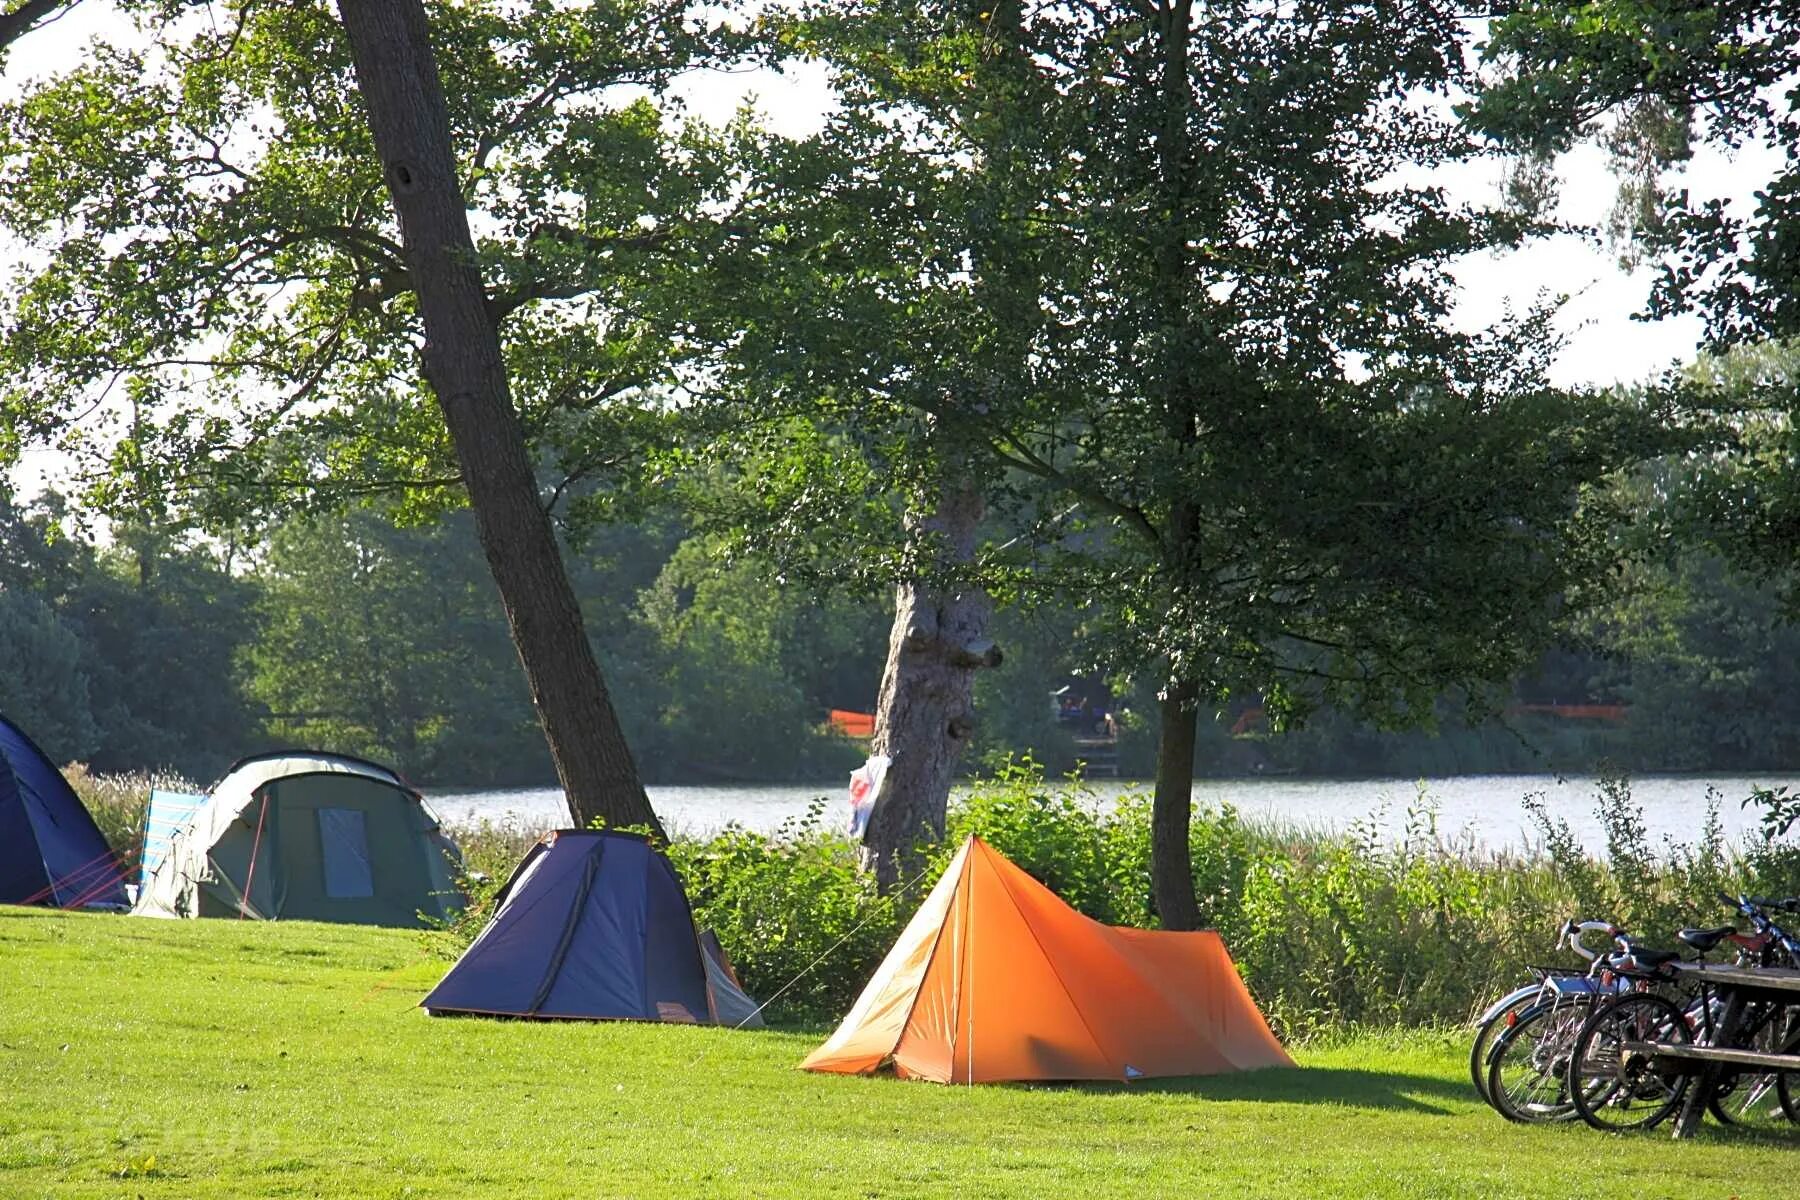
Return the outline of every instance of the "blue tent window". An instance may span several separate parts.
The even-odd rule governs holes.
[[[326,895],[330,898],[352,899],[373,897],[374,892],[363,811],[354,809],[320,808],[318,816]]]

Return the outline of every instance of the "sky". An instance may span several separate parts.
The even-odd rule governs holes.
[[[1475,255],[1459,264],[1457,323],[1468,329],[1485,328],[1509,309],[1521,313],[1546,294],[1570,296],[1556,321],[1567,342],[1552,367],[1552,383],[1567,386],[1640,382],[1693,355],[1703,330],[1697,318],[1686,316],[1649,323],[1632,319],[1645,306],[1654,272],[1647,268],[1624,273],[1608,248],[1567,235],[1539,241],[1514,252]],[[823,71],[816,68],[798,68],[779,75],[770,71],[696,74],[678,90],[694,115],[710,121],[728,120],[747,97],[754,97],[770,128],[789,136],[803,136],[818,129],[833,105]],[[125,23],[101,0],[87,0],[67,16],[16,45],[0,79],[0,95],[10,96],[27,81],[69,68],[96,33],[122,33]],[[1771,176],[1775,164],[1772,152],[1752,148],[1732,157],[1710,147],[1700,151],[1678,179],[1697,196],[1726,198],[1735,207],[1750,204],[1753,189]],[[1612,205],[1615,188],[1602,151],[1587,147],[1571,154],[1559,165],[1562,182],[1557,215],[1571,224],[1600,225]],[[1496,195],[1502,172],[1498,162],[1463,165],[1444,180],[1454,196],[1474,202],[1488,202]],[[18,470],[16,481],[27,494],[57,474],[62,461],[53,451],[34,450]],[[8,276],[19,257],[18,247],[0,238],[0,277]]]

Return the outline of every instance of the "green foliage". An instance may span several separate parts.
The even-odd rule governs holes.
[[[1800,608],[1800,573],[1795,572],[1795,546],[1800,543],[1800,473],[1794,470],[1800,439],[1794,416],[1800,404],[1800,339],[1790,336],[1742,344],[1698,359],[1677,382],[1704,414],[1725,426],[1730,435],[1718,452],[1676,466],[1666,500],[1667,522],[1684,544],[1710,544],[1737,569],[1779,593],[1789,618]]]
[[[101,772],[174,770],[190,776],[211,776],[241,754],[259,724],[257,711],[246,695],[234,659],[255,632],[254,583],[230,571],[229,554],[205,543],[131,526],[115,527],[113,545],[101,549],[75,536],[60,497],[50,494],[23,510],[0,488],[0,689],[0,709],[19,721],[56,761],[82,759]]]
[[[1771,789],[1757,788],[1741,803],[1746,809],[1754,805],[1761,810],[1760,823],[1766,838],[1774,839],[1786,834],[1800,818],[1800,797],[1794,796],[1786,785]]]
[[[1241,931],[1234,937],[1227,919],[1220,924],[1247,980],[1290,1030],[1320,1030],[1342,1024],[1389,1024],[1465,1018],[1523,974],[1527,964],[1557,959],[1550,937],[1568,916],[1612,920],[1653,944],[1669,943],[1676,928],[1719,916],[1715,894],[1721,887],[1752,888],[1777,884],[1768,842],[1758,839],[1730,853],[1723,841],[1714,797],[1697,843],[1648,844],[1641,815],[1623,778],[1601,780],[1595,810],[1607,839],[1604,854],[1591,855],[1578,846],[1565,820],[1548,813],[1540,798],[1526,797],[1525,806],[1543,841],[1533,854],[1490,856],[1440,841],[1428,797],[1409,810],[1406,835],[1397,845],[1384,844],[1370,824],[1343,838],[1313,839],[1309,848],[1263,848],[1246,886]]]
[[[1789,623],[1777,589],[1734,572],[1719,557],[1693,548],[1621,572],[1615,599],[1592,614],[1592,627],[1617,664],[1597,672],[1600,684],[1631,707],[1623,753],[1638,771],[1683,771],[1730,763],[1741,769],[1776,767],[1800,756],[1800,716],[1788,701],[1800,683],[1800,630]]]
[[[1120,814],[1109,814],[1097,795],[1078,778],[1067,784],[1047,784],[1040,766],[1028,757],[1007,763],[991,777],[976,780],[949,813],[948,834],[933,867],[940,868],[968,836],[977,834],[1085,914],[1109,924],[1142,924],[1149,913],[1147,811],[1140,796],[1122,801]]]
[[[1050,775],[1074,771],[1081,756],[1072,728],[1056,721],[1052,693],[1067,683],[1079,660],[1071,655],[1071,646],[1080,622],[1078,614],[1046,607],[1031,609],[1013,605],[995,611],[988,619],[988,634],[1006,655],[998,667],[976,672],[973,697],[977,719],[965,763],[975,774],[998,774],[1011,758],[1029,758],[1042,764]]]
[[[36,594],[10,587],[0,589],[0,710],[25,727],[28,734],[56,759],[92,753],[98,737],[88,676],[84,670],[84,647],[79,636]]]
[[[101,773],[164,768],[207,781],[237,757],[270,744],[309,744],[393,761],[412,778],[454,787],[546,784],[553,777],[468,517],[453,513],[434,525],[395,527],[381,510],[355,510],[288,522],[265,544],[213,547],[135,536],[132,547],[95,548],[73,530],[52,494],[25,510],[0,505],[0,702],[58,761],[85,760]],[[1625,723],[1561,721],[1528,713],[1470,729],[1454,692],[1436,701],[1433,730],[1385,731],[1328,708],[1296,728],[1229,734],[1240,708],[1201,723],[1200,775],[1245,775],[1264,770],[1420,777],[1501,771],[1588,771],[1607,759],[1635,771],[1784,769],[1800,755],[1800,729],[1790,704],[1800,649],[1777,590],[1696,549],[1616,570],[1572,641],[1514,684],[1510,702],[1607,700],[1630,706]],[[615,703],[652,782],[837,779],[864,750],[820,731],[827,708],[871,709],[886,643],[888,614],[881,602],[817,596],[775,576],[769,561],[660,517],[591,528],[567,553],[589,632],[612,677]],[[1014,755],[1028,755],[1054,776],[1073,771],[1082,751],[1050,714],[1049,693],[1088,660],[1075,645],[1083,612],[1010,609],[997,613],[991,630],[1008,658],[978,679],[971,769],[995,773]],[[1120,775],[1140,779],[1154,770],[1153,689],[1139,684],[1117,689]]]
[[[400,529],[380,512],[357,509],[289,523],[275,534],[260,565],[262,636],[245,654],[254,696],[267,707],[273,740],[388,760],[405,773],[422,779],[523,783],[545,778],[542,739],[533,719],[501,613],[466,514],[457,514],[432,528]]]
[[[1682,397],[1719,443],[1712,452],[1679,465],[1692,477],[1671,505],[1683,542],[1709,541],[1740,566],[1781,583],[1790,607],[1800,598],[1795,552],[1800,543],[1800,472],[1796,472],[1796,335],[1800,333],[1800,171],[1800,122],[1795,122],[1793,82],[1800,69],[1800,32],[1791,6],[1776,0],[1696,5],[1674,0],[1527,0],[1494,22],[1484,52],[1487,77],[1467,115],[1474,126],[1512,149],[1545,162],[1583,142],[1599,141],[1611,152],[1621,198],[1609,225],[1630,259],[1649,260],[1658,268],[1644,316],[1655,319],[1693,311],[1704,317],[1713,355],[1663,385]],[[1731,158],[1734,196],[1687,186],[1674,173],[1689,164],[1698,145]]]
[[[1263,847],[1246,876],[1240,937],[1223,930],[1241,968],[1288,1030],[1306,1031],[1341,1025],[1461,1019],[1488,995],[1514,964],[1482,957],[1503,922],[1531,917],[1527,912],[1504,913],[1487,886],[1499,881],[1463,857],[1445,852],[1436,842],[1428,812],[1414,812],[1401,843],[1386,845],[1371,823],[1355,827],[1346,837],[1324,839],[1304,852]]]
[[[214,777],[244,752],[256,735],[262,715],[236,667],[235,658],[257,637],[256,583],[231,571],[214,548],[198,542],[190,547],[173,544],[101,552],[96,565],[64,602],[85,639],[98,736],[87,760],[101,771],[170,770],[196,777]]]
[[[1633,801],[1628,782],[1619,776],[1599,780],[1595,811],[1606,841],[1606,857],[1592,860],[1579,849],[1565,821],[1550,814],[1540,803],[1528,806],[1528,813],[1542,840],[1544,857],[1558,882],[1583,912],[1596,912],[1647,939],[1666,938],[1669,930],[1685,925],[1708,923],[1719,912],[1715,898],[1720,889],[1749,890],[1777,882],[1768,872],[1770,843],[1767,836],[1750,840],[1734,855],[1725,844],[1719,818],[1720,796],[1710,790],[1699,839],[1692,844],[1667,841],[1661,848],[1648,843],[1641,807]]]
[[[752,557],[726,561],[711,540],[696,538],[683,543],[664,565],[655,583],[641,594],[641,623],[654,649],[649,657],[663,703],[655,728],[633,745],[638,756],[649,761],[704,758],[736,778],[828,778],[847,772],[862,759],[858,748],[823,730],[824,705],[807,697],[809,664],[855,662],[863,668],[860,684],[871,697],[882,640],[868,608],[841,601],[807,605],[788,590],[769,586],[767,564]]]
[[[824,1024],[845,1013],[917,905],[917,891],[883,898],[876,893],[873,877],[858,868],[858,849],[847,837],[824,831],[818,823],[825,804],[819,801],[806,819],[767,836],[736,828],[702,840],[675,839],[668,852],[686,885],[697,925],[714,929],[748,992],[782,1020]]]
[[[1623,188],[1613,226],[1663,261],[1649,307],[1653,317],[1697,308],[1708,317],[1711,333],[1721,344],[1800,332],[1800,297],[1792,264],[1796,232],[1794,153],[1800,141],[1786,89],[1800,66],[1800,50],[1791,9],[1779,0],[1757,0],[1727,5],[1695,5],[1676,0],[1528,0],[1495,21],[1482,54],[1492,70],[1469,116],[1478,128],[1517,149],[1542,155],[1566,150],[1584,139],[1599,138],[1611,152]],[[1687,160],[1698,140],[1730,150],[1757,143],[1778,152],[1763,159],[1777,165],[1753,211],[1728,212],[1722,201],[1673,185],[1665,173]]]
[[[418,316],[339,19],[328,4],[271,5],[232,0],[202,20],[173,20],[165,3],[130,0],[73,65],[27,86],[0,108],[0,225],[35,251],[16,267],[0,309],[0,458],[52,433],[82,464],[86,503],[116,515],[156,510],[224,529],[374,495],[392,496],[415,519],[462,504],[460,475],[441,418],[418,373]],[[482,2],[426,5],[435,55],[445,79],[460,186],[475,213],[480,271],[502,331],[510,382],[526,436],[561,478],[634,482],[653,471],[664,388],[680,347],[644,322],[632,294],[665,274],[678,278],[726,236],[720,214],[733,190],[731,135],[683,125],[663,93],[684,72],[732,59],[742,38],[682,3],[638,0],[574,8]],[[128,402],[129,421],[90,417],[109,400]]]
[[[432,526],[397,527],[380,511],[356,509],[287,523],[258,563],[264,635],[245,657],[254,694],[268,709],[270,734],[283,743],[296,742],[393,761],[411,777],[460,785],[532,785],[552,778],[501,613],[467,514],[449,514]],[[652,520],[593,529],[567,555],[589,633],[612,676],[612,693],[641,769],[649,780],[828,778],[848,771],[861,751],[824,729],[827,708],[868,706],[883,646],[878,608],[843,603],[818,605],[770,584],[757,560],[725,560],[706,539],[683,539],[679,526]]]
[[[714,289],[708,321],[730,385],[703,449],[737,487],[736,531],[809,580],[906,578],[931,558],[898,517],[930,512],[946,473],[968,472],[987,495],[989,516],[975,565],[943,573],[1011,602],[1062,609],[1077,664],[1135,678],[1151,696],[1175,679],[1220,702],[1255,696],[1291,718],[1324,699],[1388,725],[1428,721],[1447,687],[1499,680],[1530,665],[1578,598],[1570,585],[1610,559],[1613,514],[1591,494],[1609,473],[1665,439],[1653,406],[1562,394],[1545,383],[1554,340],[1544,310],[1472,335],[1448,327],[1455,260],[1524,238],[1530,223],[1389,180],[1478,158],[1483,149],[1425,96],[1453,96],[1467,81],[1458,15],[1435,3],[1418,12],[1308,5],[1297,15],[1243,4],[1096,9],[1081,16],[916,0],[902,4],[814,5],[777,31],[783,46],[829,68],[842,106],[818,138],[752,158],[757,207],[781,233]],[[1071,754],[1020,708],[980,753],[988,766],[1027,746],[1060,768]]]

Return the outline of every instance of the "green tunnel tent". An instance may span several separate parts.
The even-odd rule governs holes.
[[[459,854],[419,795],[393,770],[357,758],[309,751],[286,751],[244,759],[234,766],[170,838],[160,860],[147,874],[134,912],[165,917],[237,916],[402,926],[451,915],[462,903],[455,881]]]

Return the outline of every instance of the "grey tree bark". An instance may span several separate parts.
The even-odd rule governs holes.
[[[456,451],[477,529],[574,821],[648,825],[661,834],[584,630],[582,618],[532,472],[524,435],[512,403],[498,330],[479,271],[452,152],[447,112],[422,0],[338,0],[361,94],[400,226],[405,257],[426,335],[421,367],[438,400]]]
[[[872,751],[892,759],[864,832],[865,858],[884,893],[912,874],[919,864],[918,845],[943,838],[948,796],[958,760],[974,727],[973,689],[976,671],[1000,663],[1001,653],[986,636],[991,600],[980,588],[947,588],[937,579],[906,580],[896,588],[894,619],[877,709]],[[918,522],[916,533],[931,539],[938,548],[938,568],[952,571],[973,561],[979,524],[986,510],[982,495],[965,471],[953,471],[933,513]]]

